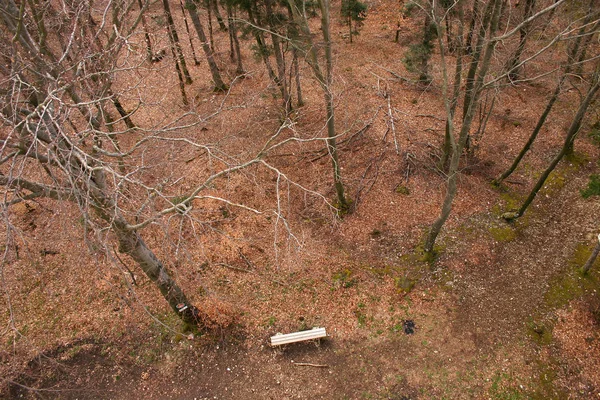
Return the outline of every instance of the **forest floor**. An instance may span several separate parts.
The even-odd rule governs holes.
[[[341,146],[342,173],[355,206],[353,212],[338,220],[321,201],[292,191],[288,202],[290,234],[242,211],[226,209],[217,230],[199,239],[190,230],[181,234],[193,242],[179,259],[154,230],[147,241],[176,273],[176,278],[201,308],[214,314],[214,329],[206,335],[184,329],[148,281],[139,275],[133,288],[123,284],[124,277],[82,239],[82,225],[73,209],[45,201],[14,208],[12,219],[24,238],[20,257],[3,269],[2,279],[11,312],[2,313],[0,352],[1,397],[14,398],[107,399],[583,399],[600,398],[600,262],[586,277],[577,272],[590,253],[600,229],[600,201],[579,195],[592,173],[599,173],[599,150],[588,138],[586,125],[575,145],[576,155],[560,164],[525,215],[514,223],[506,223],[499,215],[517,206],[559,148],[577,102],[575,90],[564,94],[531,152],[501,189],[490,184],[509,164],[531,132],[555,82],[550,78],[499,89],[496,107],[474,155],[465,160],[454,210],[440,237],[437,260],[423,260],[418,250],[425,228],[437,217],[444,192],[444,176],[435,167],[444,126],[438,70],[433,68],[434,83],[428,88],[397,79],[390,71],[410,78],[400,59],[419,31],[417,22],[402,20],[400,43],[393,43],[399,13],[395,2],[373,2],[360,34],[351,45],[344,36],[347,28],[334,19],[337,128],[353,139]],[[222,143],[230,153],[259,147],[278,126],[278,100],[269,95],[268,77],[250,51],[250,39],[242,41],[249,76],[233,83],[229,97],[245,107],[225,109],[197,134]],[[266,158],[293,180],[333,199],[329,160],[312,148],[291,147]],[[323,119],[322,97],[304,65],[306,106],[298,110],[296,132],[320,131]],[[155,89],[166,93],[160,113],[180,112],[176,79],[167,56],[147,78]],[[197,111],[209,112],[221,99],[210,91],[206,65],[192,66]],[[268,337],[316,326],[326,327],[328,338],[271,349]],[[271,193],[232,178],[219,189],[239,201],[258,204]],[[191,176],[205,167],[192,161],[193,151],[177,164]],[[227,49],[227,33],[215,32],[216,47]],[[224,49],[218,54],[223,71],[233,71]],[[387,94],[395,117],[395,133],[389,129]],[[547,54],[539,62],[555,62],[563,54]],[[595,122],[599,116],[591,111],[588,121]],[[524,73],[536,75],[536,64]]]

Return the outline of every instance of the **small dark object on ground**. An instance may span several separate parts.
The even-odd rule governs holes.
[[[415,328],[415,324],[413,320],[405,320],[403,323],[403,329],[405,334],[414,334]]]

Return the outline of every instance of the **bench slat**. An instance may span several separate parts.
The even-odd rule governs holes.
[[[326,332],[325,328],[313,328],[313,329],[305,331],[296,332],[287,334],[278,334],[271,337],[271,345],[274,346],[292,343],[301,341],[326,337]]]

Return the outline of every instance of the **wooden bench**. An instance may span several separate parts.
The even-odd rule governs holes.
[[[325,328],[312,328],[314,329],[303,331],[286,334],[281,334],[279,333],[271,337],[271,346],[277,346],[292,343],[308,340],[321,338],[327,336]]]

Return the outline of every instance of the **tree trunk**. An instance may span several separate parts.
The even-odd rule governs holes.
[[[599,68],[595,72],[593,82],[585,98],[580,105],[578,110],[569,128],[561,151],[557,154],[548,167],[541,176],[518,212],[514,213],[505,213],[504,217],[508,220],[512,220],[521,217],[535,198],[537,194],[544,184],[548,177],[568,151],[569,146],[571,145],[580,129],[584,117],[600,86],[598,79]]]
[[[527,38],[529,31],[530,24],[523,24],[520,30],[520,39],[519,44],[509,64],[508,71],[508,77],[511,82],[518,80],[520,75],[520,68],[519,64],[521,55],[525,47]],[[526,20],[532,16],[536,0],[526,0],[523,20]]]
[[[228,30],[221,15],[219,9],[218,5],[217,0],[208,0],[209,4],[209,8],[211,8],[214,12],[216,18],[220,28],[220,30],[224,31],[224,32]]]
[[[274,13],[273,15],[271,0],[265,0],[266,18],[271,35],[273,45],[273,49],[276,61],[278,74],[277,78],[275,82],[280,89],[282,96],[283,106],[286,116],[291,110],[291,104],[286,79],[286,68],[283,56],[281,43],[274,22]]]
[[[468,98],[469,102],[466,106],[466,111],[464,115],[459,137],[458,144],[452,139],[452,156],[449,169],[447,185],[447,191],[441,209],[440,215],[432,225],[424,245],[424,252],[430,255],[434,253],[434,248],[437,237],[448,218],[452,209],[453,201],[457,191],[457,182],[459,171],[459,164],[462,153],[468,139],[470,129],[479,100],[484,80],[487,74],[492,56],[497,42],[489,40],[487,44],[483,58],[477,75],[477,79],[473,81],[473,88],[471,96]],[[485,14],[489,13],[489,24],[491,32],[495,31],[498,25],[500,16],[502,3],[501,0],[494,0],[489,3]],[[452,120],[448,118],[449,124],[450,137],[453,138],[453,127]],[[438,41],[441,47],[442,40],[438,34]],[[447,112],[449,117],[452,113],[449,108]],[[467,94],[465,94],[465,101],[467,101]]]
[[[271,80],[275,82],[277,78],[269,61],[268,56],[267,50],[264,39],[262,30],[258,29],[252,29],[258,48],[261,57],[264,63],[267,70],[269,76]],[[254,15],[250,7],[248,10],[248,17],[251,24],[255,26],[259,26],[257,21],[255,20]]]
[[[467,36],[467,40],[465,45],[465,49],[466,54],[471,55],[473,51],[473,38],[476,27],[476,23],[479,17],[479,0],[474,0],[471,19],[470,22],[469,32]]]
[[[327,125],[328,137],[326,141],[328,151],[332,161],[334,183],[338,202],[338,208],[343,214],[349,210],[349,204],[345,198],[344,187],[342,182],[337,150],[334,115],[334,100],[331,88],[332,66],[333,66],[329,25],[329,4],[328,0],[320,0],[319,4],[321,11],[321,29],[323,34],[326,63],[326,74],[323,73],[318,61],[317,51],[312,40],[312,35],[307,21],[304,14],[300,14],[300,9],[294,2],[294,0],[288,0],[294,21],[301,31],[302,40],[307,62],[311,68],[316,79],[323,90],[326,106]]]
[[[174,23],[168,0],[163,0],[163,6],[165,14],[167,21],[167,27],[171,41],[171,46],[173,51],[178,59],[181,70],[185,79],[185,84],[192,84],[192,79],[187,68],[184,55],[182,50],[176,29]]]
[[[144,37],[146,42],[147,58],[148,61],[151,61],[153,57],[152,45],[146,20],[145,16],[142,12],[141,19],[144,32]],[[144,10],[144,6],[142,2],[142,0],[138,0],[138,4],[141,11]]]
[[[562,85],[567,75],[563,75],[558,84],[544,111],[538,121],[528,140],[509,168],[498,178],[493,181],[494,185],[498,186],[515,171],[520,162],[531,147],[538,135],[552,109],[554,104],[558,98],[561,91]]]
[[[325,49],[326,63],[326,77],[324,90],[327,112],[327,126],[328,136],[327,145],[330,156],[331,155],[334,179],[335,186],[340,210],[344,211],[348,211],[349,205],[345,197],[344,188],[341,177],[341,172],[337,152],[336,136],[334,118],[334,97],[331,89],[332,79],[332,72],[333,66],[330,35],[329,20],[329,0],[320,0],[319,2],[321,9],[321,23]]]
[[[495,1],[494,0],[487,3],[484,13],[484,17],[477,36],[477,41],[474,48],[471,47],[471,51],[467,51],[467,53],[472,53],[472,58],[465,82],[466,82],[465,91],[465,99],[463,107],[463,120],[467,112],[474,87],[475,78],[482,52],[486,34],[489,25],[491,21],[492,12],[494,8]],[[470,32],[468,36],[472,36],[473,32]],[[474,2],[477,4],[478,0]]]
[[[231,6],[227,5],[227,9],[229,26],[230,36],[233,40],[233,47],[237,64],[236,73],[239,77],[245,74],[245,72],[242,64],[242,60],[239,41],[237,33],[237,22],[233,18]]]
[[[185,12],[185,8],[183,3],[182,0],[180,0],[180,5],[184,21],[184,23],[187,35],[189,40],[190,46],[192,53],[195,66],[201,64],[197,58],[195,50],[193,43],[192,34],[191,36],[187,17]]]
[[[299,63],[298,58],[297,51],[294,47],[292,51],[293,53],[293,62],[292,60],[293,65],[295,78],[297,97],[297,106],[301,108],[304,104],[303,96],[302,93],[300,76]]]
[[[170,47],[174,64],[175,64],[175,68],[177,73],[182,101],[184,105],[188,105],[189,103],[186,92],[185,87],[185,79],[184,74],[180,65],[175,48],[175,43],[170,30],[168,34],[171,46]]]
[[[465,49],[462,44],[464,39],[463,37],[464,33],[463,18],[464,18],[462,6],[459,2],[458,9],[459,23],[456,41],[459,45],[457,51],[455,72],[454,76],[453,91],[450,107],[450,112],[446,119],[444,141],[442,147],[442,155],[438,167],[442,171],[447,172],[448,162],[451,156],[452,146],[451,129],[450,124],[452,123],[460,94],[460,88],[462,80],[463,66],[463,59],[465,55]]]
[[[207,4],[207,16],[208,26],[209,40],[209,44],[210,48],[213,53],[215,52],[214,37],[213,32],[212,13],[212,9],[210,5],[210,0]]]
[[[227,13],[227,17],[229,32],[229,46],[230,48],[229,53],[231,62],[235,62],[236,60],[236,55],[234,47],[234,42],[232,28],[233,21],[232,10],[231,5],[228,4],[226,8]]]
[[[118,97],[119,96],[114,95],[110,90],[109,93],[112,97],[113,99],[113,103],[119,114],[125,123],[128,129],[135,129],[136,127],[134,123],[132,121],[129,115],[124,108],[121,103]]]
[[[511,165],[501,176],[493,181],[493,184],[498,186],[515,171],[521,161],[525,155],[530,149],[538,135],[560,94],[564,82],[571,72],[575,58],[579,51],[582,41],[583,33],[580,31],[568,53],[564,71],[544,111],[540,117],[537,124],[523,148]],[[588,14],[583,22],[583,26],[586,26],[591,20],[592,14]],[[599,21],[591,28],[595,30],[598,27]]]
[[[597,257],[600,252],[600,240],[599,238],[599,243],[597,243],[590,256],[583,267],[582,268],[582,273],[584,274],[588,274],[595,261]]]
[[[130,256],[140,267],[148,277],[159,289],[162,295],[168,303],[172,310],[185,322],[191,324],[199,324],[197,307],[192,305],[181,288],[177,284],[170,276],[165,267],[137,233],[125,229],[126,224],[119,218],[114,218],[112,226],[119,243],[119,251]]]
[[[214,84],[214,91],[225,91],[229,88],[222,80],[218,67],[214,59],[213,53],[208,44],[197,10],[196,4],[191,0],[186,0],[186,7],[190,15],[190,17],[197,33],[207,60]]]

